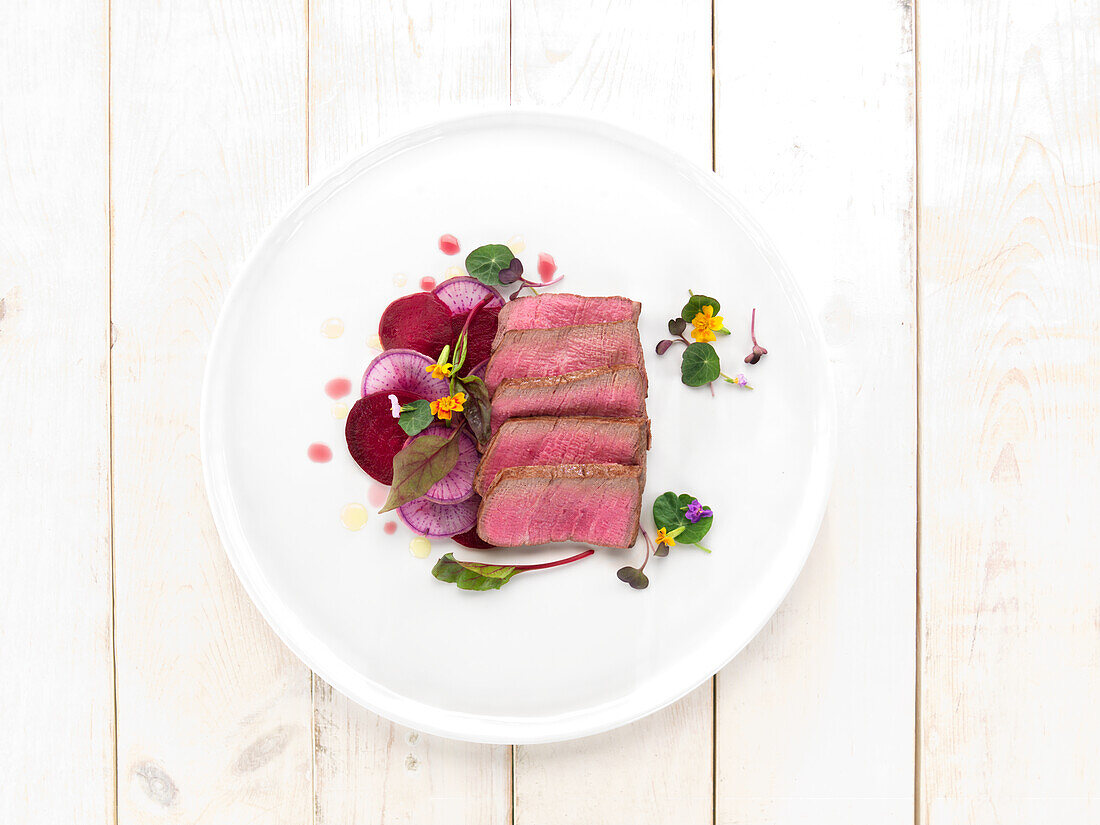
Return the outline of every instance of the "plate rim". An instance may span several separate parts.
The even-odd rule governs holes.
[[[837,456],[836,389],[819,320],[809,310],[798,282],[763,227],[713,170],[698,165],[674,149],[602,118],[531,107],[512,106],[486,109],[406,129],[353,154],[306,187],[268,225],[242,263],[226,293],[209,344],[203,378],[199,415],[200,452],[206,496],[221,544],[239,581],[269,627],[303,664],[352,701],[400,725],[445,738],[489,744],[536,744],[563,741],[598,734],[636,721],[669,706],[694,690],[735,659],[771,620],[799,578],[820,531],[834,480]],[[513,124],[563,127],[617,141],[651,156],[692,180],[740,225],[770,264],[817,358],[815,373],[822,400],[816,423],[816,457],[808,477],[807,498],[817,503],[789,543],[805,547],[780,574],[769,573],[757,591],[776,578],[759,621],[731,645],[709,644],[704,676],[678,681],[675,689],[654,698],[649,694],[628,693],[613,701],[551,717],[493,717],[448,710],[414,700],[389,690],[350,667],[306,627],[266,580],[244,533],[230,517],[231,490],[223,501],[213,455],[216,423],[212,408],[213,378],[224,355],[228,321],[247,284],[259,276],[262,260],[295,232],[316,201],[328,199],[362,173],[394,156],[454,132]]]

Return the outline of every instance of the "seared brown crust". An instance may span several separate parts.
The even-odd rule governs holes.
[[[558,479],[564,480],[617,479],[625,478],[636,480],[639,486],[639,502],[637,506],[634,520],[635,528],[630,540],[622,547],[631,547],[636,542],[639,528],[641,504],[641,495],[644,491],[645,481],[645,467],[611,464],[565,464],[516,467],[503,469],[489,487],[479,506],[477,522],[477,529],[480,536],[481,522],[488,502],[496,488],[507,482],[519,480],[535,479],[552,481]]]

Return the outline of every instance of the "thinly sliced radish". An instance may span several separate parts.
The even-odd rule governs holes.
[[[448,537],[468,532],[476,524],[479,502],[475,497],[453,504],[439,504],[422,497],[396,508],[398,515],[415,533],[430,537]]]
[[[499,293],[491,287],[470,276],[457,276],[440,283],[432,293],[448,306],[452,314],[465,315],[487,295],[493,296],[486,306],[500,309],[504,304],[503,299]]]
[[[390,303],[383,312],[379,325],[379,338],[385,350],[407,348],[426,354],[434,359],[451,340],[451,309],[432,293],[421,292],[405,296]]]
[[[398,404],[407,404],[417,397],[400,389],[392,393],[381,392],[370,394],[360,399],[352,406],[345,423],[345,437],[350,454],[359,466],[370,476],[383,484],[391,484],[393,476],[392,460],[405,444],[406,435],[392,415],[389,394],[396,396]]]
[[[459,457],[455,466],[447,476],[437,482],[423,496],[433,502],[443,504],[453,504],[468,498],[474,494],[473,481],[480,458],[474,439],[466,431],[459,433]],[[417,438],[427,435],[449,436],[454,431],[442,424],[433,424],[414,437],[406,440],[406,446]]]
[[[435,359],[416,351],[407,349],[391,349],[383,352],[368,365],[363,377],[361,389],[361,396],[379,392],[394,392],[400,390],[410,393],[419,398],[434,400],[449,394],[449,382],[433,377],[426,369],[435,363]]]

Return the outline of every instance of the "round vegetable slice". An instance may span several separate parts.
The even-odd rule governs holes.
[[[455,542],[463,546],[473,549],[491,549],[497,546],[487,543],[477,535],[476,526],[463,533],[457,534],[451,537]],[[475,495],[475,496],[480,503],[480,497]]]
[[[449,279],[441,283],[433,290],[433,294],[446,304],[452,314],[464,316],[487,295],[491,295],[492,299],[486,306],[500,309],[504,304],[503,299],[499,293],[491,287],[470,276],[457,276]]]
[[[407,436],[392,415],[389,394],[395,394],[399,404],[409,403],[420,396],[401,390],[372,393],[359,399],[352,407],[347,416],[345,427],[345,435],[349,452],[358,465],[369,475],[380,483],[390,485],[393,479],[393,458],[404,446]]]
[[[474,439],[464,430],[457,436],[459,440],[459,455],[455,467],[443,478],[438,481],[425,493],[424,498],[439,504],[451,504],[466,500],[474,494],[473,482],[480,458]],[[433,424],[406,442],[406,446],[417,438],[426,435],[434,435],[449,436],[453,431],[443,424]]]
[[[467,532],[477,523],[478,501],[473,498],[454,504],[439,504],[422,497],[396,508],[398,515],[415,533],[430,537],[448,537]]]
[[[477,364],[488,359],[497,330],[499,307],[486,306],[478,310],[469,327],[466,364]],[[467,315],[452,315],[452,337],[456,341],[466,321]]]
[[[404,391],[412,394],[416,397],[434,400],[449,394],[449,382],[434,378],[426,369],[434,364],[435,360],[419,352],[408,349],[394,349],[383,352],[368,365],[363,377],[361,395],[365,396],[374,393]]]
[[[434,359],[439,355],[445,345],[451,343],[451,309],[432,293],[421,292],[405,296],[390,303],[383,312],[379,325],[378,335],[384,349],[411,349],[425,354]]]
[[[468,372],[467,375],[473,375],[479,377],[484,381],[485,376],[488,363],[488,358],[479,363]]]

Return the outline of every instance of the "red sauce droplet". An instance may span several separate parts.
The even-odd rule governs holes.
[[[551,280],[556,272],[557,267],[553,257],[549,254],[541,251],[538,256],[538,261],[537,270],[543,282]]]
[[[351,391],[352,385],[349,379],[343,378],[334,378],[326,383],[324,389],[325,393],[332,399],[337,400],[347,396]]]
[[[389,521],[384,524],[383,529],[384,532],[389,535],[393,535],[396,531],[397,527],[395,522]]]
[[[373,482],[368,492],[368,502],[374,507],[380,507],[384,504],[388,497],[388,488],[381,484]]]
[[[448,234],[444,234],[439,239],[439,249],[448,255],[455,255],[461,250],[457,239],[454,235]]]
[[[436,281],[434,277],[430,276],[425,276],[420,279],[420,286],[422,290],[427,292],[433,290],[436,285]]]
[[[321,443],[313,443],[308,447],[307,454],[310,460],[317,463],[327,463],[332,459],[333,455],[332,450],[327,446]]]

